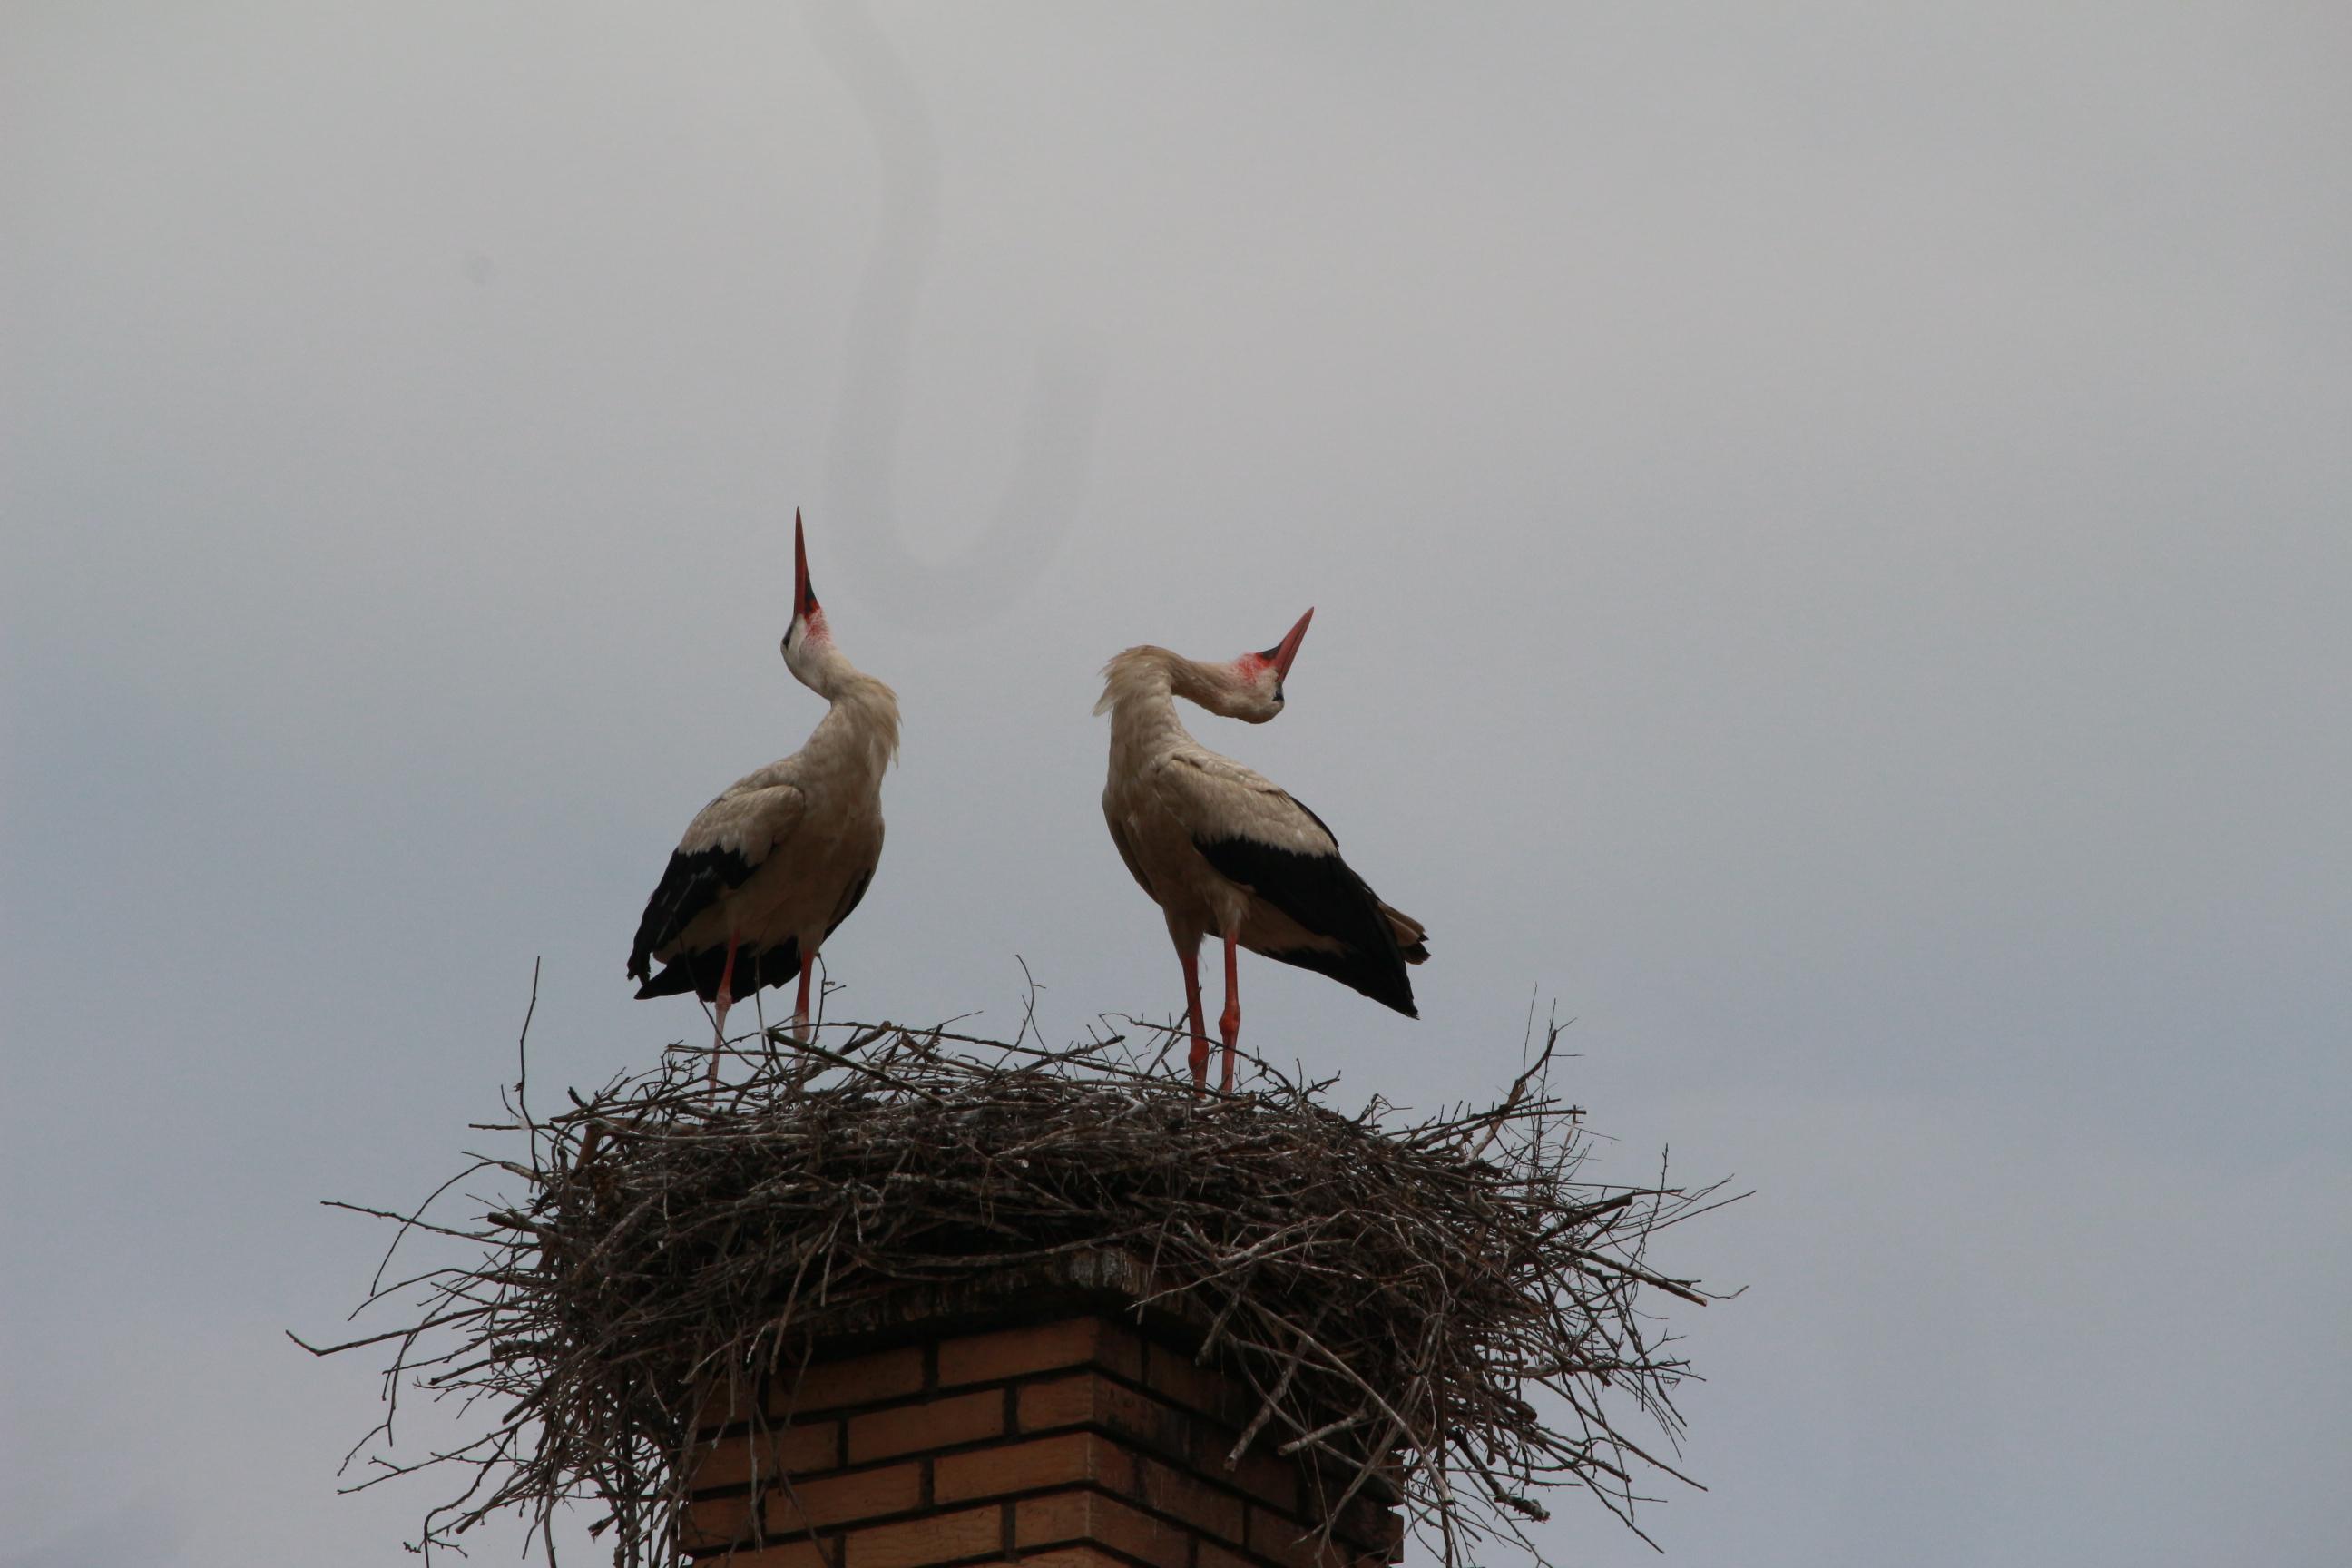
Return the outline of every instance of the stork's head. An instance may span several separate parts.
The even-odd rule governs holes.
[[[1231,689],[1220,694],[1224,700],[1211,706],[1224,715],[1255,723],[1266,722],[1281,711],[1285,702],[1284,681],[1298,650],[1315,611],[1308,609],[1275,647],[1241,655],[1225,667],[1230,673]]]
[[[781,647],[788,669],[804,684],[816,687],[817,668],[823,654],[832,649],[832,637],[823,610],[813,589],[809,575],[803,523],[796,509],[794,546],[795,575],[792,619]]]

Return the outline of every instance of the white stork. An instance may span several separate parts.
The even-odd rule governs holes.
[[[1172,700],[1181,696],[1217,714],[1262,724],[1283,710],[1284,682],[1314,613],[1311,608],[1276,647],[1223,663],[1198,662],[1157,647],[1131,647],[1110,660],[1097,712],[1111,714],[1108,776],[1102,801],[1111,837],[1129,872],[1161,908],[1182,967],[1192,1044],[1190,1064],[1196,1087],[1205,1088],[1209,1047],[1202,1022],[1197,950],[1206,935],[1223,938],[1226,1005],[1221,1018],[1223,1089],[1232,1090],[1239,1022],[1236,947],[1324,973],[1410,1016],[1417,1016],[1406,966],[1428,958],[1423,926],[1381,900],[1339,856],[1336,837],[1316,814],[1259,774],[1201,745],[1182,726]]]
[[[882,773],[898,751],[900,716],[890,687],[856,668],[839,650],[810,583],[803,530],[796,511],[793,616],[781,648],[789,672],[831,704],[800,752],[740,778],[697,814],[684,833],[644,911],[627,964],[640,999],[689,992],[714,1005],[717,1037],[709,1072],[715,1087],[729,1005],[761,988],[799,980],[793,1028],[806,1039],[811,971],[822,943],[862,900],[878,862],[885,833],[879,796]],[[667,966],[648,978],[650,959]]]

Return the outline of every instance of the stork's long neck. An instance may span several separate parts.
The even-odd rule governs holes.
[[[830,701],[830,708],[811,735],[807,747],[877,781],[897,753],[899,742],[899,715],[895,691],[884,682],[856,668],[837,649],[827,648],[807,683]]]
[[[1096,710],[1111,716],[1111,746],[1114,766],[1135,763],[1192,740],[1181,720],[1174,699],[1180,695],[1197,702],[1213,688],[1210,668],[1163,648],[1141,646],[1117,656],[1106,668],[1106,686]]]

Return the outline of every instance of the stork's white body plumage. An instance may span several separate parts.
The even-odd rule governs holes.
[[[884,837],[880,781],[898,744],[898,707],[890,687],[857,669],[841,654],[808,582],[804,547],[796,520],[795,613],[782,647],[788,669],[831,704],[802,751],[740,778],[697,814],[677,845],[640,921],[627,967],[641,998],[692,992],[713,1004],[719,1047],[730,1005],[762,987],[799,981],[793,1027],[805,1037],[810,974],[820,947],[861,900],[878,865]]]
[[[1325,973],[1400,1011],[1416,1016],[1406,965],[1427,959],[1423,928],[1379,899],[1340,857],[1337,838],[1316,814],[1260,774],[1203,746],[1185,730],[1174,704],[1179,696],[1225,716],[1260,723],[1280,711],[1284,679],[1312,611],[1277,647],[1223,664],[1202,663],[1155,647],[1130,648],[1111,661],[1097,711],[1112,715],[1109,769],[1102,802],[1110,834],[1129,872],[1160,906],[1184,972],[1195,1081],[1204,1083],[1208,1049],[1202,1016],[1196,955],[1202,940],[1215,935],[1225,946],[1226,1005],[1222,1020],[1224,1086],[1231,1089],[1239,1022],[1236,947]]]

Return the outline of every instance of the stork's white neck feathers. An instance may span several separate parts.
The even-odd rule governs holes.
[[[887,684],[856,668],[839,649],[820,623],[809,635],[796,639],[787,654],[787,667],[798,680],[829,700],[830,708],[810,737],[807,750],[816,754],[852,761],[877,779],[898,753],[900,715],[895,692]]]
[[[1144,646],[1129,648],[1113,658],[1104,669],[1105,687],[1093,712],[1110,715],[1113,758],[1135,759],[1193,742],[1172,700],[1180,693],[1199,703],[1215,686],[1210,668],[1162,647]]]
[[[1105,689],[1093,711],[1112,714],[1115,733],[1124,725],[1169,723],[1182,731],[1171,700],[1180,696],[1218,715],[1262,723],[1274,710],[1254,691],[1250,678],[1233,662],[1213,663],[1192,659],[1161,647],[1148,645],[1132,647],[1114,657],[1104,668]]]

